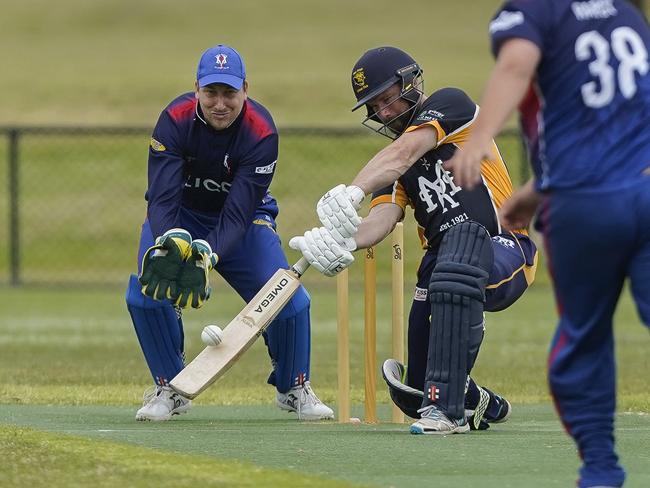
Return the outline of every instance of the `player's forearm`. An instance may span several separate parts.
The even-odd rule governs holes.
[[[408,150],[397,144],[393,143],[382,150],[373,157],[358,174],[353,181],[352,185],[357,186],[363,190],[366,195],[385,187],[393,183],[410,168],[414,161],[411,161],[412,157]]]
[[[487,144],[494,139],[509,117],[518,106],[528,91],[540,58],[540,51],[532,42],[521,39],[512,39],[504,43],[499,52],[496,64],[487,83],[481,102],[479,115],[472,127],[472,138]]]
[[[392,231],[397,223],[403,217],[403,212],[399,206],[394,204],[383,204],[374,208],[368,216],[364,218],[354,238],[358,249],[362,249],[370,247],[384,240]]]

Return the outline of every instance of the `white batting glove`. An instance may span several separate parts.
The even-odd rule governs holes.
[[[320,220],[324,227],[330,232],[332,237],[342,246],[346,246],[345,239],[352,238],[356,233],[361,222],[361,218],[357,213],[365,196],[363,190],[356,186],[347,186],[340,184],[329,191],[317,202],[317,212]]]
[[[327,229],[322,227],[306,231],[303,236],[297,236],[290,239],[289,245],[292,249],[300,251],[313,267],[328,277],[334,276],[349,266],[354,262],[354,258],[350,251],[356,249],[356,244],[349,250],[344,248],[337,243]]]

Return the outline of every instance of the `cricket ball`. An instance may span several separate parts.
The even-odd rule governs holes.
[[[222,341],[223,337],[223,332],[221,328],[215,325],[207,325],[203,330],[201,334],[201,338],[203,342],[206,346],[215,346],[219,345]]]

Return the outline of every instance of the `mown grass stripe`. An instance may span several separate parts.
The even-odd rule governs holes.
[[[96,488],[115,487],[147,488],[153,486],[158,488],[231,487],[347,487],[362,486],[334,480],[302,475],[294,472],[261,468],[251,464],[237,461],[220,461],[206,456],[181,454],[68,435],[48,433],[21,427],[0,425],[0,486],[7,488],[42,487],[57,488],[92,487]]]

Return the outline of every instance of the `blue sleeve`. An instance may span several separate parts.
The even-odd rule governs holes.
[[[250,151],[243,158],[237,170],[225,203],[221,211],[215,228],[208,234],[207,239],[218,256],[226,256],[242,238],[253,221],[256,211],[266,194],[272,180],[278,155],[278,136],[275,132],[256,143]]]
[[[547,36],[552,17],[552,2],[548,0],[510,0],[505,3],[490,22],[489,29],[492,53],[496,57],[503,42],[511,38],[521,38],[526,39],[534,43],[543,51],[545,40]]]
[[[149,148],[148,171],[148,186],[146,197],[148,203],[147,216],[154,238],[161,235],[168,230],[180,225],[180,211],[184,181],[184,160],[180,140],[178,127],[165,110],[160,116],[154,129]]]

